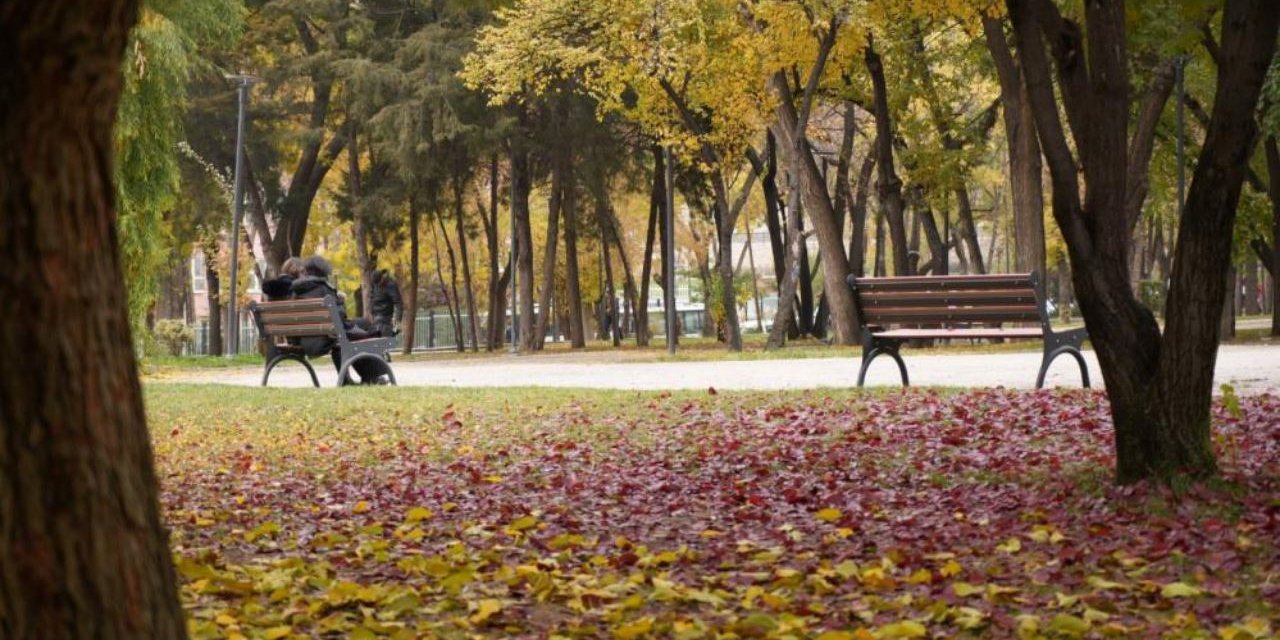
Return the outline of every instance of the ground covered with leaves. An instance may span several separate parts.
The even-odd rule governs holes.
[[[1112,436],[1104,395],[1087,391],[848,392],[671,394],[591,391],[386,389],[254,390],[155,384],[148,387],[148,406],[185,603],[197,638],[613,637],[620,638],[1210,637],[1231,639],[1274,637],[1280,627],[1280,396],[1246,397],[1215,410],[1215,443],[1223,468],[1222,480],[1196,487],[1111,486]]]

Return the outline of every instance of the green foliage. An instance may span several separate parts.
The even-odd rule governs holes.
[[[154,301],[161,268],[172,249],[164,216],[176,206],[180,180],[178,145],[183,136],[182,117],[186,105],[187,85],[192,69],[200,63],[201,47],[226,42],[236,36],[243,7],[233,0],[160,0],[145,5],[139,22],[131,34],[124,64],[124,85],[116,126],[115,167],[118,201],[118,230],[131,319],[136,332]]]

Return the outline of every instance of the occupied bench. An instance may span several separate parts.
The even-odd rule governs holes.
[[[888,355],[896,360],[904,387],[909,384],[907,369],[899,353],[902,343],[916,339],[1041,339],[1045,348],[1035,387],[1042,388],[1049,365],[1058,355],[1071,354],[1079,363],[1084,388],[1090,386],[1088,370],[1080,348],[1087,335],[1085,328],[1056,332],[1051,327],[1042,288],[1036,274],[885,277],[848,277],[847,281],[855,295],[862,342],[862,361],[857,386],[863,386],[870,363],[879,355]],[[1002,323],[1038,323],[1035,327],[1002,327]]]
[[[300,362],[307,370],[316,388],[320,386],[318,379],[299,340],[303,338],[325,338],[333,340],[339,356],[338,386],[344,386],[349,380],[348,375],[354,363],[364,360],[376,360],[381,363],[391,384],[397,384],[387,354],[395,345],[395,338],[372,338],[352,341],[347,337],[340,308],[332,296],[321,298],[291,300],[275,302],[253,302],[249,306],[260,335],[266,344],[266,360],[262,386],[266,386],[272,371],[277,364],[286,360]]]

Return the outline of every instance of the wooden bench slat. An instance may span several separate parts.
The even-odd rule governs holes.
[[[910,339],[969,339],[992,338],[1042,338],[1044,334],[1042,329],[1037,327],[1011,328],[1006,329],[996,328],[938,329],[896,329],[880,331],[874,331],[873,335],[880,337]]]
[[[879,291],[985,289],[1029,288],[1033,286],[1030,274],[1001,274],[997,275],[951,276],[923,276],[860,278],[855,279],[857,289],[861,292]]]
[[[864,321],[870,323],[931,322],[941,323],[962,322],[1037,322],[1041,319],[1038,307],[1033,304],[1027,305],[993,306],[907,307],[872,307],[863,309]]]
[[[1021,289],[930,291],[875,291],[861,292],[860,299],[863,307],[890,306],[957,306],[987,304],[1008,304],[1033,305],[1038,302],[1034,289]]]
[[[266,325],[264,328],[265,333],[270,336],[299,337],[331,337],[335,336],[334,325],[330,322],[326,323],[287,325]]]
[[[269,327],[279,325],[314,324],[322,323],[331,321],[331,311],[324,307],[313,311],[280,311],[264,312],[260,315],[264,324]]]

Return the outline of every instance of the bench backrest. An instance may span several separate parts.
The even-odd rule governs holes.
[[[981,275],[848,278],[848,282],[854,291],[861,325],[929,324],[960,325],[1011,322],[1038,322],[1047,328],[1049,321],[1039,281],[1035,273]]]
[[[268,339],[299,337],[340,337],[346,334],[339,330],[342,326],[341,318],[335,300],[330,296],[321,298],[290,300],[275,302],[256,302],[249,305],[250,311],[254,316],[261,336]]]

